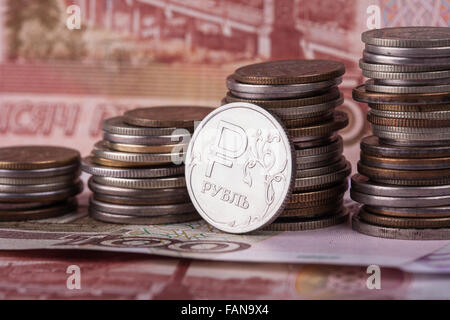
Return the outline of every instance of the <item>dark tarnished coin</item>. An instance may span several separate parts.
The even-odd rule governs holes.
[[[338,212],[342,211],[342,206],[343,202],[342,198],[338,200],[327,204],[319,206],[299,208],[286,208],[280,216],[281,217],[295,217],[310,218],[314,218],[321,217],[326,215],[335,214]]]
[[[394,228],[379,226],[362,221],[358,214],[354,214],[352,218],[352,228],[356,231],[370,236],[394,239],[415,240],[446,240],[450,239],[450,228],[426,229],[416,229]]]
[[[346,127],[349,122],[347,114],[343,112],[337,111],[336,110],[333,121],[330,121],[323,124],[313,126],[297,128],[293,129],[286,129],[289,135],[295,143],[297,137],[314,136],[329,135]]]
[[[333,150],[326,153],[314,155],[306,156],[297,156],[297,154],[296,153],[296,158],[297,166],[300,168],[303,164],[312,163],[316,164],[330,160],[329,164],[330,163],[334,163],[338,160],[342,154],[343,149],[335,149],[337,150]],[[309,167],[307,168],[320,167],[320,165],[319,165],[314,165],[313,167]],[[334,161],[332,160],[337,159]]]
[[[370,123],[381,126],[403,127],[426,128],[441,128],[450,126],[450,119],[431,120],[421,119],[409,119],[389,118],[377,116],[370,112],[367,114],[367,118]]]
[[[0,148],[0,169],[21,170],[27,170],[44,169],[67,166],[80,162],[80,155],[78,151],[64,147],[46,146],[39,146],[17,146]]]
[[[351,177],[352,190],[360,193],[380,196],[384,196],[389,197],[394,195],[397,197],[408,197],[412,198],[417,197],[432,197],[445,196],[450,194],[450,185],[424,186],[399,186],[382,184],[373,182],[369,180],[369,178],[360,174],[356,174]]]
[[[131,205],[133,204],[125,205],[115,204],[99,201],[91,197],[89,203],[90,206],[95,210],[107,213],[122,215],[145,217],[150,217],[166,215],[174,215],[190,213],[194,212],[195,210],[191,202],[185,203],[174,204],[160,205]]]
[[[426,207],[400,208],[381,207],[369,206],[364,206],[364,210],[367,212],[385,216],[409,218],[434,218],[445,217],[450,218],[450,206]]]
[[[289,201],[289,205],[291,208],[296,207],[300,207],[304,203],[308,203],[321,202],[322,200],[326,201],[330,201],[330,199],[334,199],[337,197],[339,197],[346,192],[348,188],[348,184],[347,180],[343,180],[343,181],[336,185],[328,188],[316,191],[308,192],[296,193],[292,193],[291,197]],[[311,206],[310,204],[306,206]]]
[[[97,220],[110,223],[126,224],[135,225],[145,225],[166,224],[170,224],[187,222],[202,219],[198,213],[192,213],[172,215],[167,215],[148,217],[142,217],[125,215],[121,215],[111,214],[95,210],[94,208],[90,207],[89,212],[91,217]]]
[[[360,161],[358,164],[358,172],[366,176],[375,181],[380,179],[397,180],[426,180],[430,179],[431,181],[434,179],[450,179],[450,169],[423,170],[399,170],[379,168],[366,165]]]
[[[144,198],[144,197],[139,198],[137,197],[127,197],[119,196],[97,193],[93,193],[93,199],[103,202],[122,205],[160,205],[181,203],[185,203],[190,201],[187,191],[181,194],[176,190],[172,190],[172,194],[148,197]],[[167,190],[166,188],[162,190]]]
[[[307,218],[287,217],[282,217],[277,219],[276,221],[262,230],[273,231],[295,231],[310,230],[329,227],[345,222],[348,218],[348,210],[344,208],[341,212],[339,212],[335,215],[327,216],[314,219]]]
[[[383,104],[404,104],[409,105],[422,104],[435,104],[450,103],[450,92],[435,93],[409,94],[399,94],[383,93],[373,92],[367,91],[364,84],[363,84],[353,89],[353,97],[356,101],[368,103]]]
[[[385,216],[372,213],[366,211],[363,206],[359,212],[359,216],[362,220],[371,224],[388,227],[397,228],[413,228],[417,229],[434,228],[450,228],[450,217],[417,218],[395,217],[389,216]]]
[[[274,84],[278,85],[289,84],[296,84],[316,82],[332,79],[342,76],[345,72],[345,65],[339,62],[326,60],[282,60],[278,61],[272,61],[248,65],[237,69],[233,75],[237,81],[253,84]]]
[[[112,135],[141,137],[150,136],[152,137],[157,136],[169,136],[173,135],[177,127],[163,126],[165,127],[139,127],[132,125],[126,123],[123,116],[106,119],[103,123],[102,129],[106,133],[112,134]]]
[[[157,107],[150,107],[131,110],[124,113],[124,121],[128,124],[145,127],[166,127],[189,128],[193,128],[196,121],[200,121],[214,109],[209,107],[189,106],[159,106]]]
[[[93,161],[92,157],[86,157],[82,159],[82,170],[87,173],[97,176],[102,176],[120,178],[148,178],[163,177],[174,176],[179,175],[184,173],[184,165],[177,165],[155,166],[148,168],[127,168],[111,167],[98,165]]]
[[[0,222],[11,221],[19,221],[30,220],[45,219],[63,215],[76,210],[78,204],[76,198],[72,198],[64,202],[42,208],[34,209],[19,211],[0,211]]]
[[[301,139],[297,139],[297,141],[293,142],[296,151],[300,150],[305,149],[320,147],[327,145],[337,140],[338,134],[334,133],[330,135],[326,135],[315,137],[304,137]]]
[[[324,93],[315,96],[303,98],[293,99],[266,100],[262,99],[244,99],[233,95],[229,91],[225,99],[226,99],[224,104],[228,103],[237,102],[246,102],[255,104],[264,108],[278,109],[279,108],[291,108],[307,106],[325,103],[334,100],[338,99],[340,96],[340,92],[338,88],[334,87]]]
[[[49,206],[53,204],[58,204],[58,202],[54,202],[50,201],[48,202],[33,202],[13,203],[4,203],[0,202],[0,212],[5,211],[19,211],[36,209],[45,207]]]
[[[324,160],[320,161],[304,162],[300,159],[296,160],[296,167],[297,171],[302,170],[306,170],[319,168],[331,165],[339,161],[341,157],[342,153],[336,152],[333,153],[335,154],[331,157],[325,158]]]
[[[68,198],[73,197],[82,192],[83,188],[83,183],[80,181],[79,183],[71,187],[54,191],[41,192],[31,193],[0,193],[0,202],[35,202],[39,202],[60,201]]]
[[[171,199],[175,200],[178,199],[185,199],[189,196],[186,188],[176,188],[154,189],[150,191],[147,189],[134,189],[119,187],[105,185],[99,184],[94,181],[94,177],[91,177],[88,181],[88,185],[90,190],[98,194],[115,196],[122,197],[128,197],[135,198],[144,199],[148,201],[157,201]]]
[[[374,156],[367,155],[362,152],[361,154],[360,161],[367,166],[381,168],[399,170],[422,170],[445,169],[450,169],[450,157],[444,158],[385,158]]]
[[[361,144],[361,151],[367,155],[377,156],[377,157],[400,158],[420,159],[425,158],[443,158],[450,157],[450,145],[446,146],[437,146],[429,147],[423,146],[419,147],[409,146],[408,147],[391,145],[381,143],[378,137],[374,136],[370,136],[362,139]]]
[[[450,28],[446,27],[430,27],[419,26],[415,27],[401,27],[389,28],[375,29],[364,32],[361,37],[362,41],[367,44],[376,46],[391,47],[414,48],[443,47],[450,46]]]

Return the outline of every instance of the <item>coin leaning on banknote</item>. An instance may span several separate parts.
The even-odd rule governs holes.
[[[364,138],[361,143],[361,157],[358,166],[359,173],[352,178],[351,198],[363,204],[358,214],[353,217],[353,229],[372,236],[405,239],[450,239],[450,225],[448,219],[450,215],[450,104],[450,29],[435,27],[405,27],[372,30],[362,33],[362,39],[366,46],[360,64],[364,76],[371,78],[365,84],[354,89],[353,96],[357,101],[369,103],[368,121],[372,124],[373,136]]]
[[[83,183],[79,180],[80,172],[80,155],[78,151],[64,147],[44,146],[16,146],[0,148],[0,221],[15,221],[45,219],[63,215],[75,211],[77,207],[76,196],[83,191]]]

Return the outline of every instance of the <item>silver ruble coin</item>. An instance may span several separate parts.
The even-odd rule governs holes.
[[[362,193],[358,192],[353,189],[350,189],[350,196],[354,201],[371,206],[401,207],[425,207],[442,206],[446,206],[450,205],[450,195],[436,196],[424,197],[426,196],[418,197],[410,197],[388,196],[380,196]]]
[[[417,229],[394,228],[388,227],[377,226],[372,224],[367,223],[361,220],[358,214],[354,214],[352,218],[352,228],[356,231],[370,236],[386,238],[392,239],[415,240],[446,240],[450,239],[450,228]]]
[[[163,177],[174,176],[184,174],[184,165],[176,165],[160,167],[142,168],[129,168],[109,167],[98,165],[93,162],[91,157],[86,157],[82,159],[82,170],[87,173],[96,176],[100,176],[118,178],[150,178]]]
[[[440,47],[450,46],[450,28],[445,27],[412,26],[414,27],[399,27],[375,29],[363,32],[361,36],[362,41],[366,44],[377,46],[408,48],[417,48]]]
[[[158,178],[148,178],[146,179],[142,178],[138,179],[124,178],[104,177],[98,176],[94,176],[93,181],[99,184],[124,188],[135,189],[157,189],[178,188],[185,187],[185,177],[181,176]]]
[[[323,162],[329,159],[333,159],[338,158],[340,157],[343,151],[343,149],[336,149],[338,150],[329,151],[331,152],[316,155],[306,156],[297,156],[296,154],[296,159],[297,165],[307,164],[312,163],[318,163]]]
[[[450,110],[444,111],[417,112],[406,112],[388,111],[372,109],[370,111],[371,114],[381,117],[389,118],[408,119],[414,119],[437,120],[443,120],[450,119]]]
[[[366,44],[364,49],[368,52],[376,54],[392,56],[407,57],[419,57],[417,58],[426,57],[450,57],[450,46],[442,47],[436,47],[414,48],[390,47],[379,46],[369,45],[371,44]]]
[[[431,93],[435,93],[450,92],[450,84],[444,85],[432,85],[426,86],[422,85],[414,86],[407,86],[385,85],[381,85],[375,84],[374,79],[366,80],[365,86],[367,91],[377,92],[381,93],[400,94],[418,94]]]
[[[408,127],[390,126],[386,126],[374,124],[371,124],[373,132],[387,132],[400,133],[414,135],[423,135],[423,139],[416,139],[419,140],[425,140],[430,137],[433,137],[430,140],[442,139],[447,136],[450,136],[450,132],[448,127]]]
[[[379,138],[380,142],[384,144],[389,145],[401,147],[440,147],[438,148],[448,147],[450,144],[450,140],[442,140],[438,139],[433,141],[427,140],[420,141],[418,140],[404,140],[410,138],[415,139],[416,135],[412,136],[405,134],[393,133],[391,136],[389,132],[386,132],[386,134],[378,134],[381,136],[388,136],[391,138]],[[394,138],[392,140],[392,135],[399,136],[399,139]]]
[[[125,123],[123,116],[118,117],[110,118],[104,121],[102,126],[103,131],[108,133],[120,135],[137,136],[171,136],[177,128],[175,127],[168,128],[166,127],[143,127],[133,126]]]
[[[366,51],[363,51],[363,58],[365,62],[380,64],[399,65],[422,65],[433,66],[450,67],[450,57],[429,57],[423,58],[401,57],[389,56],[385,55],[381,55],[370,53]]]
[[[104,140],[114,143],[132,144],[139,145],[165,145],[177,143],[182,142],[189,142],[191,134],[186,131],[181,131],[187,129],[179,129],[179,133],[168,136],[141,136],[123,135],[115,134],[104,132],[103,137]]]
[[[340,153],[336,153],[334,157],[330,157],[323,160],[324,161],[311,162],[307,162],[305,163],[301,161],[296,161],[296,167],[297,171],[300,170],[304,170],[313,169],[321,167],[328,166],[337,162],[340,160],[342,154]]]
[[[89,207],[89,213],[91,217],[97,220],[104,222],[121,224],[140,225],[168,224],[182,223],[196,220],[200,220],[201,217],[196,213],[191,213],[171,215],[164,215],[148,217],[138,216],[120,215],[103,212],[93,209],[95,208]]]
[[[442,78],[438,79],[421,79],[417,80],[391,79],[374,79],[373,81],[374,85],[381,86],[400,86],[404,87],[409,86],[413,87],[424,86],[440,86],[447,85],[450,83],[450,79],[448,78]]]
[[[359,193],[377,196],[390,197],[393,195],[404,198],[427,197],[436,197],[450,195],[450,185],[426,186],[399,186],[382,184],[371,181],[369,178],[360,174],[355,174],[351,179],[351,186],[352,190]]]
[[[304,178],[296,178],[294,184],[294,191],[304,191],[314,189],[324,188],[337,183],[341,181],[346,179],[351,173],[351,166],[349,162],[347,162],[344,168],[335,172],[319,176],[310,177]]]
[[[359,66],[362,70],[369,71],[377,72],[398,73],[406,73],[429,72],[434,71],[447,70],[449,66],[444,66],[414,65],[396,65],[384,64],[370,63],[361,59],[359,61]]]
[[[89,201],[89,205],[94,209],[102,212],[120,215],[137,216],[143,216],[147,217],[167,215],[175,215],[180,214],[191,213],[195,212],[194,206],[190,203],[186,203],[165,205],[125,205],[113,204],[100,201],[96,200],[91,197]]]
[[[383,206],[378,207],[364,206],[364,211],[382,215],[386,215],[400,217],[406,217],[413,218],[411,217],[424,218],[422,217],[429,218],[446,217],[450,216],[450,206],[425,207],[400,208],[381,207]]]
[[[210,113],[199,125],[194,133],[187,151],[185,172],[187,188],[193,203],[200,215],[210,224],[223,231],[231,233],[245,233],[261,228],[270,223],[282,212],[291,195],[294,173],[293,148],[285,130],[278,120],[266,110],[253,104],[236,102],[222,106]]]
[[[446,79],[450,78],[450,70],[446,70],[426,72],[381,72],[375,71],[363,70],[362,72],[365,77],[376,79],[385,80],[412,80],[410,81],[425,80]]]
[[[23,178],[27,179],[36,178],[36,179],[41,178],[45,178],[65,175],[69,175],[78,172],[80,165],[77,163],[61,167],[44,169],[32,170],[18,170],[0,169],[0,178],[16,178],[20,179]]]
[[[296,178],[306,178],[310,177],[326,175],[343,169],[346,165],[346,161],[344,156],[341,156],[340,160],[329,165],[325,166],[321,166],[313,168],[297,170],[296,174]]]

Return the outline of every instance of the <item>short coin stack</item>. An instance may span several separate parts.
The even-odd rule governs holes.
[[[340,62],[321,60],[282,60],[249,65],[240,68],[227,78],[227,86],[229,90],[222,103],[248,102],[262,107],[278,118],[285,127],[293,145],[296,161],[296,176],[293,193],[283,213],[265,229],[278,231],[312,229],[325,227],[346,221],[347,212],[343,205],[343,196],[348,187],[347,178],[351,171],[350,165],[342,154],[343,150],[343,141],[337,132],[347,126],[348,118],[346,114],[334,109],[343,103],[343,97],[338,88],[346,67]]]
[[[151,107],[127,111],[123,116],[112,118],[105,120],[103,125],[104,139],[95,145],[91,155],[83,159],[82,163],[83,171],[93,175],[89,180],[89,187],[93,193],[90,202],[89,210],[92,217],[105,222],[131,224],[155,224],[178,223],[200,219],[189,198],[185,185],[183,156],[195,122],[200,120],[214,109],[205,107],[173,106],[166,107]]]
[[[80,172],[80,155],[78,151],[68,148],[48,146],[16,146],[0,148],[0,221],[14,221],[44,219],[67,214],[77,209],[76,195],[82,192],[84,184],[79,180]]]
[[[360,64],[364,76],[371,78],[365,84],[354,89],[353,94],[355,100],[368,103],[371,109],[367,117],[372,126],[374,136],[367,137],[361,141],[361,157],[358,167],[359,173],[352,178],[351,197],[364,205],[353,218],[353,228],[363,233],[374,236],[403,239],[450,239],[450,28],[426,27],[406,27],[373,30],[362,33],[362,39],[366,46]]]

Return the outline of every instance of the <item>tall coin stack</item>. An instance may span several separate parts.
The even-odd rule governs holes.
[[[450,239],[450,28],[428,27],[405,27],[373,30],[363,33],[362,37],[365,47],[360,65],[364,76],[371,78],[364,84],[354,89],[353,94],[355,100],[368,103],[371,109],[368,115],[368,120],[372,125],[374,135],[363,139],[361,143],[361,156],[358,166],[359,173],[352,178],[351,198],[363,204],[358,214],[353,216],[353,228],[365,234],[381,237],[403,239]]]
[[[227,78],[228,93],[221,103],[244,102],[252,103],[264,108],[281,120],[292,142],[296,161],[296,175],[293,194],[283,213],[270,225],[265,229],[269,230],[286,231],[303,230],[327,227],[346,221],[347,212],[343,205],[343,196],[348,186],[347,178],[351,172],[351,167],[343,155],[343,141],[337,132],[347,126],[348,118],[346,114],[334,109],[343,103],[343,97],[338,88],[342,80],[341,76],[345,73],[345,66],[338,62],[322,60],[286,60],[261,63],[241,67]]]
[[[168,106],[166,107],[154,107],[130,110],[123,115],[105,120],[103,126],[103,140],[97,143],[92,151],[91,155],[83,159],[82,164],[83,171],[93,175],[89,180],[88,184],[93,194],[90,200],[89,212],[92,217],[105,222],[131,224],[155,224],[178,223],[200,219],[190,200],[185,185],[183,157],[194,126],[194,122],[202,120],[214,108],[181,106]]]
[[[0,148],[0,221],[15,221],[45,219],[66,214],[74,211],[77,207],[76,195],[82,192],[84,184],[79,180],[80,172],[80,155],[78,151],[69,148],[49,146],[13,146]]]

